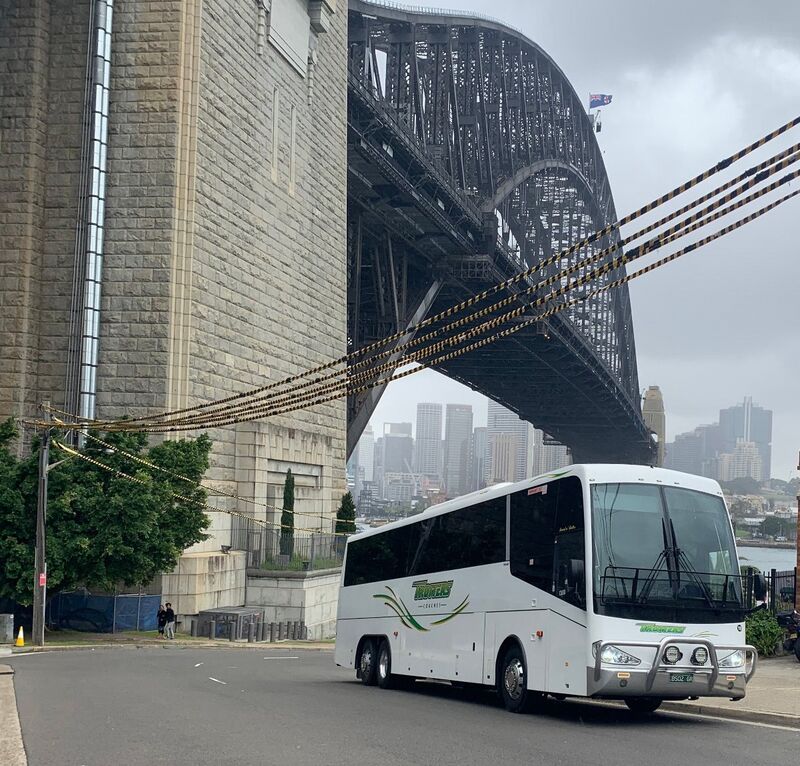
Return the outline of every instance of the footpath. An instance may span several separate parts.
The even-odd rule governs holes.
[[[793,654],[760,660],[755,675],[747,687],[746,698],[737,702],[731,701],[724,698],[704,698],[694,701],[663,703],[660,709],[793,727],[800,729],[800,663]]]

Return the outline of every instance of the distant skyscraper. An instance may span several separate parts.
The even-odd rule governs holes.
[[[664,466],[666,442],[665,444],[666,433],[665,412],[662,394],[658,386],[650,386],[645,393],[643,403],[642,412],[645,423],[650,430],[656,434],[657,440],[657,453],[655,466]]]
[[[533,425],[520,419],[516,414],[494,401],[489,399],[487,421],[487,448],[488,452],[487,481],[490,485],[501,481],[518,481],[533,476]],[[513,474],[508,474],[505,462],[506,458],[504,450],[512,448],[509,440],[503,440],[502,448],[494,449],[493,445],[501,435],[511,435],[515,437],[514,446]],[[510,479],[498,478],[507,475],[511,475]],[[503,463],[494,465],[495,459]]]
[[[719,417],[719,423],[722,439],[722,451],[726,453],[734,453],[739,440],[755,443],[761,457],[762,469],[761,479],[765,480],[771,478],[772,411],[753,404],[752,397],[745,397],[743,403],[732,407],[720,410]]]
[[[571,463],[571,456],[567,447],[561,444],[546,443],[545,434],[539,429],[534,429],[533,433],[534,437],[532,449],[533,459],[532,475],[539,475],[560,469]]]
[[[499,432],[494,434],[489,446],[489,459],[490,469],[489,480],[490,484],[505,482],[512,482],[517,480],[517,455],[519,448],[519,438],[517,434]]]
[[[481,489],[486,486],[487,480],[487,427],[478,427],[473,430],[469,478],[469,491],[475,491]]]
[[[749,442],[739,439],[732,453],[723,453],[719,454],[717,477],[719,481],[731,481],[736,479],[748,477],[760,482],[765,478],[762,474],[762,459],[757,445],[753,442]]]
[[[438,479],[442,477],[442,405],[435,403],[417,403],[415,451],[415,469],[417,474]]]
[[[469,491],[468,478],[470,447],[472,435],[473,414],[471,405],[453,404],[446,404],[444,464],[444,482],[448,497],[456,497]]]
[[[716,466],[716,459],[722,448],[722,444],[719,425],[715,423],[708,425],[701,425],[693,431],[677,435],[674,441],[666,446],[666,452],[664,466],[671,469],[717,479]]]
[[[363,477],[364,481],[373,482],[374,460],[374,433],[371,425],[367,425],[359,440],[357,448],[358,454],[358,465],[363,468]]]

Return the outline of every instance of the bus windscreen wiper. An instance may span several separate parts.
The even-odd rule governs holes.
[[[681,571],[685,572],[694,582],[698,587],[704,599],[709,607],[713,609],[722,608],[716,602],[708,587],[708,585],[693,566],[686,555],[678,546],[672,519],[669,522],[673,546],[673,551],[676,568],[676,577],[680,586],[680,575]]]

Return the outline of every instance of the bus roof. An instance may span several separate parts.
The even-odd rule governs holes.
[[[350,536],[348,541],[379,534],[387,530],[417,522],[481,502],[504,496],[514,492],[568,476],[575,476],[591,483],[634,483],[638,482],[676,486],[716,495],[722,496],[722,490],[717,482],[709,478],[658,467],[626,464],[575,464],[544,474],[514,483],[509,482],[501,483],[434,505],[422,512],[394,522]]]

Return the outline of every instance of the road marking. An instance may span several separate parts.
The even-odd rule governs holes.
[[[773,729],[796,733],[799,729],[795,727],[741,719],[686,712],[671,710],[661,710],[661,714],[681,717],[694,718],[717,721],[724,723],[735,724],[740,724],[750,726]]]
[[[210,680],[219,684],[226,685],[227,685],[227,682],[219,680],[219,679],[212,677],[208,677],[209,679]]]
[[[194,665],[195,668],[199,667],[204,664],[203,662],[199,662]]]
[[[295,660],[299,659],[299,656],[286,656],[284,657],[265,657],[262,659],[267,660]]]

